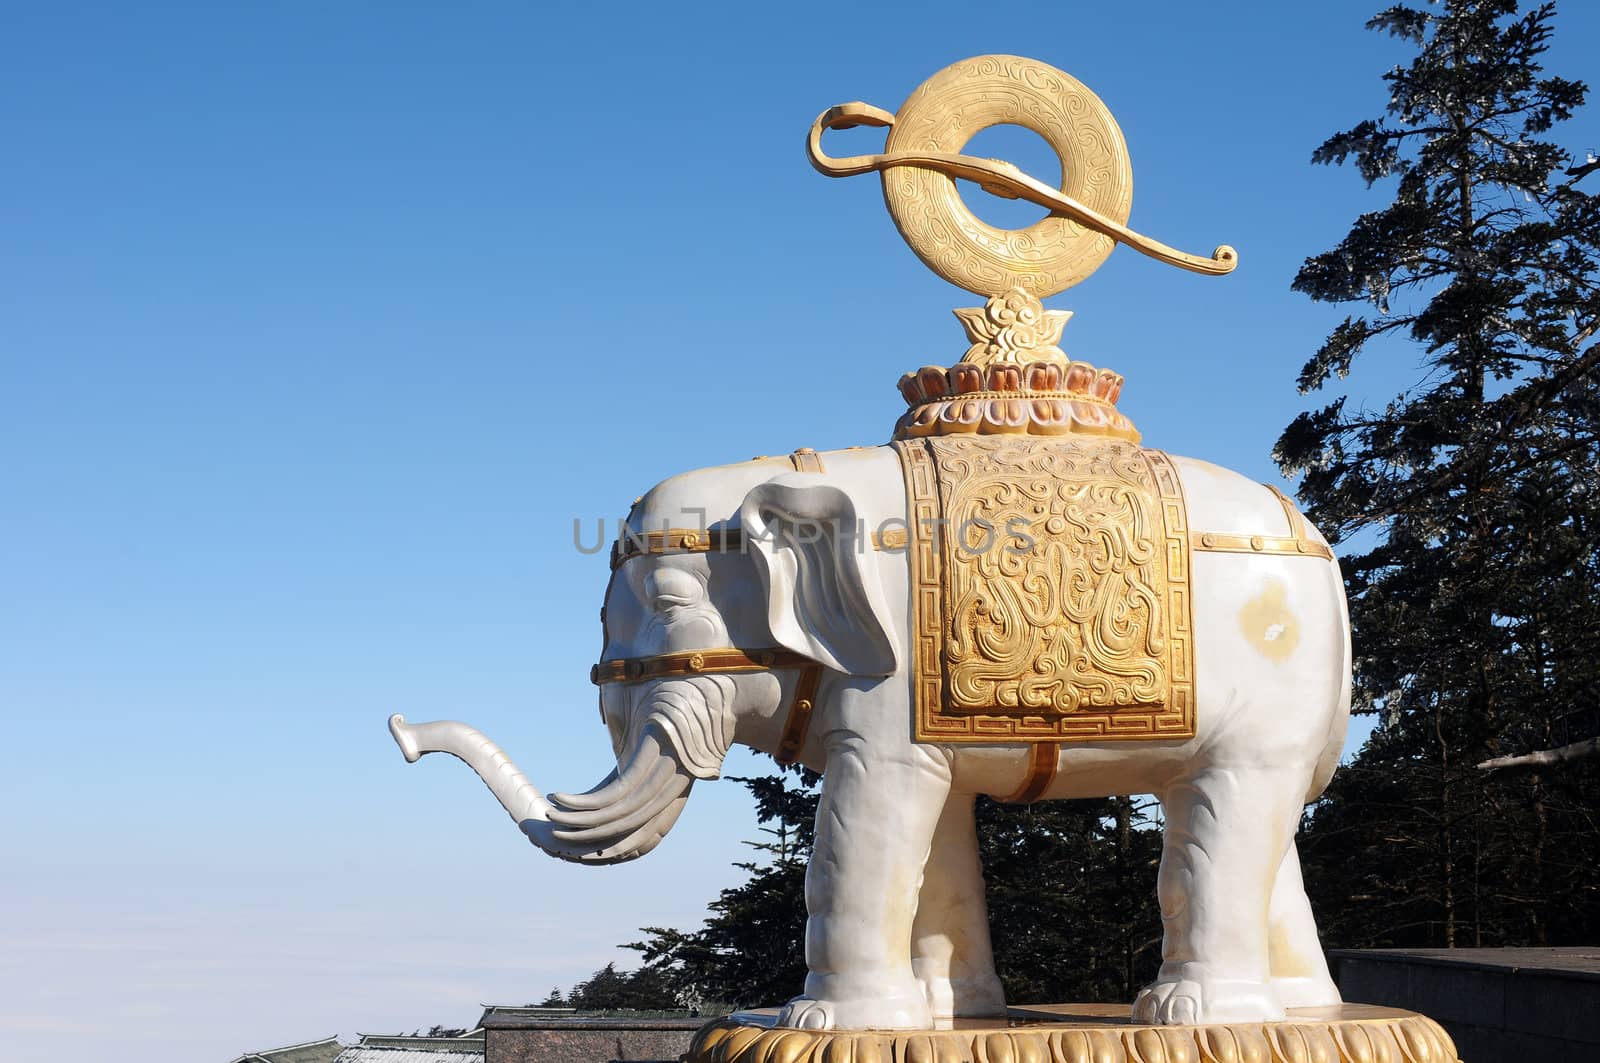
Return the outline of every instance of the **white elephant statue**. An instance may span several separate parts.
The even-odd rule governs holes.
[[[1006,1005],[993,963],[973,816],[976,795],[1022,800],[1154,793],[1162,803],[1164,842],[1157,887],[1164,927],[1163,964],[1133,1005],[1136,1021],[1170,1024],[1280,1020],[1288,1008],[1339,1004],[1304,891],[1294,837],[1302,810],[1326,786],[1341,753],[1349,710],[1350,636],[1340,574],[1326,543],[1278,492],[1208,463],[1141,450],[1109,429],[1089,442],[1064,443],[1088,463],[1159,461],[1169,476],[1164,518],[1177,546],[1163,559],[1145,548],[1162,534],[1106,515],[1126,501],[1108,490],[1091,504],[1047,476],[1000,485],[1005,505],[1041,498],[1039,527],[989,526],[986,536],[1005,541],[978,589],[929,620],[923,585],[940,549],[971,549],[970,526],[942,546],[917,509],[930,487],[911,483],[923,425],[884,446],[771,458],[686,473],[664,481],[635,504],[616,548],[604,612],[605,647],[594,673],[618,768],[587,793],[542,795],[491,741],[462,723],[390,724],[406,759],[447,751],[471,765],[534,844],[562,859],[593,865],[632,860],[652,850],[672,827],[696,779],[713,779],[734,742],[799,762],[823,775],[813,854],[807,873],[806,984],[781,1011],[777,1024],[807,1029],[927,1029],[955,1017],[1002,1014]],[[1122,660],[1132,640],[1161,653],[1187,638],[1190,656],[1156,678],[1184,701],[1171,730],[1066,734],[1082,709],[1114,722],[1156,673],[1065,677],[1050,642],[1080,605],[1073,636],[1102,660]],[[1031,672],[996,679],[998,722],[1020,737],[973,737],[971,717],[939,716],[937,623],[950,644],[1003,663],[1027,639]],[[962,461],[1036,452],[1038,436],[983,435],[980,427],[934,455]],[[1072,540],[1083,565],[1028,573],[1041,546]],[[1119,552],[1136,565],[1168,565],[1158,586],[1105,562]],[[941,741],[927,731],[940,722],[969,731]],[[1055,620],[1028,611],[1052,598]],[[1024,737],[1028,728],[1051,730],[1049,741]]]

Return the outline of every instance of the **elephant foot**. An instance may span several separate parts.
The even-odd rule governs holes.
[[[778,1015],[776,1026],[817,1030],[842,1029],[927,1029],[934,1025],[928,1004],[914,980],[907,976],[901,985],[879,983],[879,992],[844,996],[829,995],[827,983],[833,979],[813,975],[808,981],[807,992],[787,1003]],[[819,992],[813,991],[812,982],[823,982]]]
[[[960,1017],[994,1017],[1006,1014],[1006,999],[1000,980],[992,971],[984,975],[961,977],[917,977],[935,1022]]]
[[[1169,1025],[1275,1021],[1285,1019],[1284,1005],[1270,984],[1259,981],[1217,978],[1202,964],[1186,963],[1170,967],[1164,966],[1156,980],[1140,992],[1134,1003],[1132,1016],[1135,1022]]]
[[[1341,994],[1331,978],[1324,976],[1307,976],[1303,977],[1272,977],[1270,985],[1285,1008],[1299,1008],[1337,1006],[1342,1003]]]

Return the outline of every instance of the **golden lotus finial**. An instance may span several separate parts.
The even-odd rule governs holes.
[[[1234,270],[1239,256],[1224,244],[1208,258],[1188,254],[1126,228],[1132,200],[1132,169],[1123,135],[1105,104],[1078,80],[1044,63],[1010,55],[987,55],[960,61],[935,74],[913,92],[896,115],[862,102],[841,104],[821,113],[808,132],[808,155],[813,166],[828,177],[880,172],[887,206],[901,235],[926,265],[945,280],[988,299],[984,306],[956,310],[972,346],[950,369],[930,365],[902,376],[898,385],[909,407],[896,425],[895,438],[969,433],[1051,435],[1083,433],[1137,441],[1140,433],[1115,406],[1124,379],[1117,373],[1069,358],[1057,344],[1070,312],[1044,309],[1040,301],[1086,279],[1120,242],[1162,262],[1217,276]],[[1053,189],[1007,162],[964,155],[961,150],[976,132],[1003,123],[1031,129],[1048,143],[1061,161],[1062,187]],[[1051,211],[1047,217],[1022,230],[1002,230],[979,220],[961,200],[954,178],[970,179],[995,196],[1024,199]],[[889,128],[883,154],[833,158],[821,150],[823,132],[860,125]]]
[[[1022,364],[1036,360],[1066,361],[1066,356],[1057,345],[1065,325],[1073,312],[1045,309],[1036,297],[1021,288],[1014,288],[1009,292],[991,297],[983,307],[961,308],[953,311],[963,325],[972,344],[961,360],[981,366],[998,362]]]
[[[930,269],[953,284],[983,296],[1001,296],[1016,287],[1043,299],[1082,281],[1100,265],[1118,242],[1169,264],[1200,273],[1225,275],[1238,264],[1232,247],[1220,245],[1209,258],[1184,253],[1127,228],[1132,192],[1131,162],[1120,129],[1102,101],[1076,79],[1044,63],[1011,55],[987,55],[961,61],[940,71],[914,91],[896,115],[860,101],[830,108],[813,123],[808,140],[809,159],[822,174],[837,177],[880,171],[888,208],[902,236]],[[1027,127],[1045,139],[1061,160],[1062,188],[1056,189],[1025,174],[1010,163],[960,154],[961,148],[980,130],[1006,123]],[[1024,199],[1052,211],[1049,216],[1023,230],[1002,230],[980,221],[961,200],[953,178],[969,179],[999,197]],[[890,127],[883,154],[832,158],[820,148],[823,131],[859,125]]]

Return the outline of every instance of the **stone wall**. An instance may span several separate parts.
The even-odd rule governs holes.
[[[1447,1028],[1464,1063],[1541,1063],[1546,1060],[1600,1061],[1600,948],[1509,948],[1505,949],[1337,950],[1330,953],[1330,964],[1345,1001],[1402,1007],[1427,1015]]]
[[[555,1019],[539,1017],[486,1015],[483,1021],[485,1036],[485,1063],[644,1063],[674,1063],[688,1048],[693,1035],[709,1018],[665,1018],[655,1019],[574,1017]]]

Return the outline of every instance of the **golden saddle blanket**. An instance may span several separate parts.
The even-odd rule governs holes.
[[[1057,742],[1186,738],[1194,735],[1195,718],[1189,539],[1180,481],[1168,455],[1123,441],[1072,436],[951,435],[896,441],[905,476],[911,529],[910,562],[914,615],[915,737],[920,741],[968,743]]]

